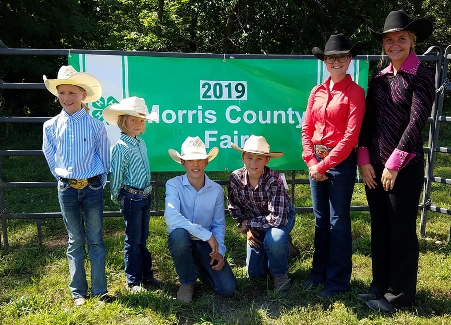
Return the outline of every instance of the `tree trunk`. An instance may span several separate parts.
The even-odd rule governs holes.
[[[162,34],[163,17],[164,11],[164,0],[158,0],[158,11],[157,16],[158,14],[158,20],[156,28],[156,35],[161,38]]]
[[[231,51],[233,44],[230,38],[231,34],[233,33],[233,29],[234,19],[237,14],[237,13],[239,6],[239,2],[238,0],[234,0],[234,3],[233,3],[228,16],[227,22],[224,33],[223,42],[223,53],[231,53]]]

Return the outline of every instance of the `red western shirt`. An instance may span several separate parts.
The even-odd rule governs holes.
[[[328,170],[346,159],[357,144],[360,130],[365,111],[365,94],[363,89],[353,81],[350,75],[346,75],[344,79],[339,82],[334,84],[332,90],[330,90],[330,77],[324,82],[314,87],[311,92],[304,118],[302,130],[303,158],[308,167],[318,164],[317,169],[319,173],[323,174]],[[332,148],[328,156],[320,161],[316,160],[314,145],[323,145]]]

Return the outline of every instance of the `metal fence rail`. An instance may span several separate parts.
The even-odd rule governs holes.
[[[169,53],[136,51],[132,52],[124,51],[82,50],[54,49],[20,49],[0,48],[0,55],[67,55],[71,53],[81,54],[116,55],[129,55],[171,57],[214,58],[237,59],[311,59],[312,55],[242,55],[183,53]],[[428,146],[423,150],[427,155],[424,194],[423,200],[419,207],[422,211],[421,224],[421,235],[425,236],[426,214],[427,210],[451,214],[451,210],[433,206],[430,199],[430,188],[432,182],[451,184],[451,180],[432,176],[435,152],[451,152],[450,148],[441,148],[436,146],[438,134],[439,121],[451,121],[451,118],[440,116],[444,97],[439,91],[436,96],[432,113],[427,123],[430,125]],[[42,244],[42,220],[62,217],[60,212],[30,213],[15,213],[7,210],[4,202],[3,191],[12,188],[56,188],[56,182],[3,182],[2,177],[2,167],[0,161],[0,214],[2,227],[3,245],[6,250],[8,245],[7,221],[15,219],[35,219],[38,233],[38,243]],[[437,47],[431,47],[420,57],[421,61],[435,62],[436,71],[436,88],[440,88],[444,81],[442,73],[442,50]],[[155,209],[151,211],[151,216],[163,215],[164,211],[158,207],[158,197],[159,189],[164,188],[165,180],[158,180],[158,173],[151,173],[156,180],[152,181]],[[296,171],[287,171],[286,176],[292,202],[295,202],[295,189],[297,185],[309,184],[308,178],[296,179]],[[0,117],[0,125],[4,123],[43,123],[51,117]],[[0,89],[45,89],[44,83],[6,83],[0,80]],[[38,156],[43,155],[42,150],[0,150],[0,156]],[[382,55],[360,55],[355,58],[376,61],[381,59]],[[120,211],[104,211],[104,217],[121,217]],[[295,207],[296,213],[306,213],[312,211],[312,207]],[[351,206],[351,211],[369,211],[368,206]],[[445,56],[445,67],[450,58],[448,46]],[[227,180],[215,180],[221,185],[227,185]],[[362,181],[356,178],[356,182]]]
[[[427,176],[423,198],[423,203],[420,227],[420,232],[423,237],[426,235],[427,211],[432,211],[444,214],[451,215],[451,211],[450,207],[445,208],[434,205],[430,195],[431,193],[431,184],[434,183],[451,184],[451,179],[433,176],[433,168],[436,155],[437,152],[451,154],[451,148],[443,147],[438,146],[439,127],[441,122],[451,122],[451,117],[447,116],[442,116],[442,109],[446,91],[451,91],[451,85],[450,80],[448,77],[448,67],[451,62],[451,44],[446,49],[444,55],[443,68],[441,74],[440,80],[436,88],[436,100],[434,104],[434,108],[436,112],[432,114],[435,115],[434,123],[431,126],[432,133],[429,137],[429,147],[432,148],[428,161],[429,167],[427,170]],[[451,240],[451,226],[450,224],[449,235],[449,240]]]

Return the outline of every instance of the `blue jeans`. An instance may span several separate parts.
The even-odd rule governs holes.
[[[152,262],[151,254],[147,248],[146,244],[149,234],[149,226],[151,202],[151,196],[144,197],[137,194],[132,194],[122,189],[118,197],[123,215],[125,224],[124,258],[126,279],[128,285],[139,285],[144,280],[148,280],[153,279]]]
[[[315,236],[314,243],[315,249],[311,274],[310,279],[316,283],[324,283],[326,290],[337,292],[342,292],[350,289],[350,279],[352,268],[352,242],[351,229],[350,206],[355,182],[356,170],[356,154],[353,150],[350,155],[342,162],[327,172],[327,180],[319,182],[314,181],[310,179],[311,192],[313,204],[313,210],[315,217]]]
[[[195,284],[198,273],[202,280],[206,281],[212,286],[213,290],[219,294],[226,296],[231,296],[235,290],[236,286],[236,279],[227,261],[224,258],[225,266],[219,271],[213,270],[210,264],[210,256],[211,248],[208,242],[200,240],[194,240],[190,238],[188,231],[182,228],[176,228],[169,234],[168,243],[169,249],[181,284]]]
[[[247,270],[249,277],[260,277],[265,275],[269,272],[274,276],[280,276],[285,275],[288,271],[289,245],[289,235],[294,226],[296,215],[294,210],[290,205],[287,222],[282,228],[271,228],[265,231],[259,229],[257,238],[261,241],[260,247],[251,247],[247,242],[247,256],[246,260]]]
[[[107,293],[107,287],[105,271],[105,261],[106,249],[104,244],[102,231],[103,225],[103,187],[101,181],[90,184],[83,189],[79,190],[70,187],[66,182],[58,181],[58,196],[64,223],[68,232],[68,243],[67,254],[69,265],[69,269],[71,278],[69,288],[74,299],[87,296],[87,283],[84,263],[85,251],[85,238],[88,245],[88,249],[91,265],[91,291],[92,295],[101,295]]]

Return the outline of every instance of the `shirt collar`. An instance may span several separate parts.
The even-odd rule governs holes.
[[[205,172],[204,174],[205,178],[205,182],[204,186],[200,189],[200,191],[205,188],[210,187],[212,182],[209,178]],[[189,186],[193,187],[189,181],[188,177],[187,179],[187,174],[185,173],[182,177],[182,185],[185,186]]]
[[[333,85],[333,90],[338,90],[345,89],[352,81],[352,79],[350,75],[349,74],[345,74],[347,75],[341,80]],[[324,87],[325,87],[328,89],[330,89],[330,85],[331,77],[328,77],[323,83]]]
[[[241,179],[241,180],[243,187],[244,187],[249,184],[250,184],[249,181],[248,173],[246,167],[243,167],[243,173]],[[269,172],[269,167],[265,166],[261,176],[260,177],[258,183],[258,185],[260,185],[262,181],[266,176]]]
[[[83,118],[88,114],[84,108],[81,108],[81,109],[71,115],[67,113],[63,108],[62,111],[62,116],[66,119],[70,119],[74,121],[75,122],[77,122]]]
[[[122,132],[121,133],[120,139],[126,143],[137,146],[139,144],[140,140],[140,138],[138,137],[135,138],[128,135]]]
[[[416,75],[420,62],[420,61],[416,55],[413,51],[411,51],[406,59],[403,63],[398,71],[402,71],[413,75]],[[376,77],[382,76],[386,74],[393,74],[393,66],[391,62],[388,66],[377,74]]]

